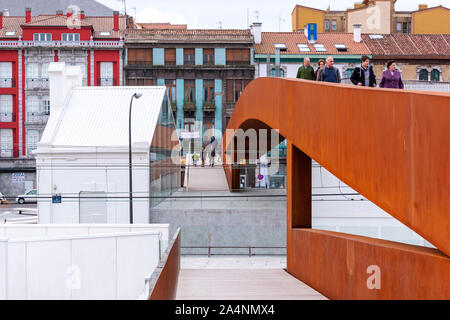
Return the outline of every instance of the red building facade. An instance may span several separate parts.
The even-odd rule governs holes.
[[[88,17],[82,12],[76,13],[68,12],[64,14],[60,11],[53,15],[44,15],[32,16],[32,9],[27,9],[23,16],[4,16],[0,13],[0,158],[14,159],[32,157],[32,150],[36,148],[50,113],[48,70],[49,63],[61,61],[71,65],[78,65],[82,69],[84,86],[117,86],[123,84],[123,58],[124,43],[123,38],[126,27],[126,17],[114,12],[109,16]]]

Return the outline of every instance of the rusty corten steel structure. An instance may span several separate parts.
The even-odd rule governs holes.
[[[153,281],[148,300],[175,300],[177,291],[178,280],[180,268],[180,229],[178,229],[173,240],[169,244],[167,254],[160,263],[154,273],[158,273],[157,277]]]
[[[226,130],[272,128],[278,130],[281,137],[287,139],[287,271],[331,299],[450,299],[450,170],[450,94],[357,87],[346,85],[313,82],[295,79],[259,78],[248,85],[238,102]],[[311,158],[316,161],[345,183],[433,244],[437,249],[406,245],[388,241],[312,229],[311,198]],[[225,170],[230,189],[234,190],[239,187],[239,171],[232,165],[238,161],[236,153],[229,150],[235,137],[228,130],[223,137]],[[366,269],[372,265],[379,265],[381,273],[381,289],[369,289],[366,282],[370,275]],[[230,158],[226,157],[227,147]]]

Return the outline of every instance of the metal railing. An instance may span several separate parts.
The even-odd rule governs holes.
[[[0,88],[15,88],[15,79],[11,78],[0,78]]]
[[[12,112],[7,112],[5,113],[0,113],[0,122],[15,122],[16,120],[16,114]]]
[[[0,148],[0,158],[18,158],[19,156],[19,148],[12,148],[14,149],[6,148]]]
[[[27,112],[26,117],[26,123],[41,124],[46,124],[48,120],[49,116],[49,113],[47,112]]]
[[[184,246],[180,247],[181,250],[186,249],[207,249],[207,254],[208,258],[209,257],[216,255],[247,255],[247,253],[245,254],[239,253],[233,252],[235,253],[211,253],[212,248],[213,249],[243,249],[248,250],[248,256],[250,257],[258,255],[253,251],[256,249],[279,249],[286,250],[286,247],[265,247],[253,246],[255,247],[249,246],[250,247],[244,246]],[[183,255],[206,255],[206,254],[188,254],[184,253]],[[261,255],[265,255],[263,256],[271,255],[282,255],[280,254],[269,254],[265,253]]]
[[[47,78],[26,78],[26,89],[48,89],[49,87],[49,79]]]
[[[111,78],[101,78],[97,79],[97,86],[115,86],[116,84],[116,83],[115,79]]]
[[[7,41],[0,41],[0,47],[22,48],[35,47],[86,47],[93,48],[91,47],[114,48],[120,48],[124,46],[124,41],[122,40],[116,41],[118,40],[110,41],[105,40],[73,41],[21,41],[23,40],[13,41],[9,40]]]

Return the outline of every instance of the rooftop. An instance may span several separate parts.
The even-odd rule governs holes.
[[[155,41],[163,41],[174,42],[178,41],[219,42],[229,41],[234,42],[234,41],[241,42],[253,42],[253,37],[251,34],[250,30],[236,29],[130,29],[126,31],[126,37],[127,41],[144,41],[148,40]]]
[[[22,28],[33,27],[65,27],[74,23],[64,15],[60,16],[56,15],[39,15],[31,17],[31,22],[27,23],[25,21],[25,16],[3,16],[3,28],[0,29],[0,38],[16,39],[21,36],[22,36],[23,32]],[[114,39],[123,37],[126,27],[126,16],[119,16],[119,31],[113,31],[114,23],[112,12],[111,12],[110,16],[86,16],[84,20],[79,20],[81,27],[90,27],[94,30],[93,34],[94,38],[110,38]],[[105,34],[106,32],[110,34]]]
[[[373,56],[382,56],[397,57],[406,56],[410,57],[415,56],[422,59],[426,56],[431,57],[450,58],[450,34],[435,34],[431,35],[419,34],[392,34],[388,35],[382,35],[374,37],[373,35],[362,35],[363,40],[369,49]]]
[[[353,33],[322,33],[318,34],[318,38],[315,44],[308,43],[308,40],[304,33],[296,32],[262,32],[262,44],[255,44],[255,54],[272,54],[276,53],[275,44],[284,44],[286,49],[281,51],[281,54],[317,54],[326,55],[330,54],[349,55],[356,55],[369,54],[371,53],[369,49],[363,42],[359,43],[354,42],[354,38]],[[338,48],[346,48],[346,51],[338,51]]]
[[[32,8],[33,13],[38,15],[43,14],[54,14],[58,10],[62,10],[66,11],[70,6],[76,6],[85,11],[86,15],[97,16],[110,16],[113,10],[110,8],[94,0],[2,0],[0,10],[8,9],[11,16],[19,16],[24,14],[26,8]]]

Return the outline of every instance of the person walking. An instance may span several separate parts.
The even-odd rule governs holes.
[[[387,63],[387,69],[382,73],[382,77],[380,83],[380,88],[389,88],[404,89],[404,83],[403,83],[400,71],[396,69],[396,65],[395,61],[392,60]]]
[[[216,150],[217,142],[215,136],[212,136],[210,142],[210,166],[213,167],[214,167],[214,162],[216,154]]]
[[[314,74],[314,70],[312,66],[310,64],[310,60],[307,56],[306,58],[305,56],[303,65],[300,67],[299,68],[297,74],[297,78],[302,79],[315,81]]]
[[[326,60],[326,64],[324,68],[319,70],[317,77],[317,81],[336,83],[340,83],[341,79],[340,72],[338,68],[334,67],[334,58],[330,56]]]
[[[370,59],[368,56],[364,55],[361,58],[361,65],[356,67],[353,72],[350,79],[353,84],[358,86],[375,87],[376,87],[376,77],[374,73],[373,68],[370,64]]]
[[[318,74],[319,70],[323,69],[325,66],[325,61],[322,59],[321,58],[318,62],[318,67],[316,71],[315,70],[315,74],[314,79],[317,79]]]

